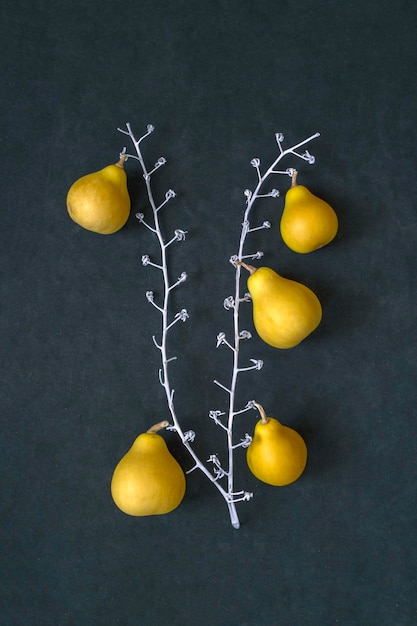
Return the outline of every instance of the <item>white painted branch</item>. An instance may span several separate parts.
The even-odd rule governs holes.
[[[280,174],[292,176],[294,169],[278,170],[277,166],[285,156],[292,155],[313,164],[315,159],[307,150],[303,153],[297,151],[319,135],[318,132],[290,148],[283,150],[282,143],[285,137],[279,132],[275,136],[279,149],[278,156],[262,175],[261,170],[261,162],[259,158],[252,159],[251,164],[257,171],[257,184],[254,190],[245,189],[246,204],[237,253],[231,257],[230,262],[235,266],[235,287],[234,294],[226,298],[223,303],[225,309],[233,311],[234,342],[229,342],[223,332],[217,335],[217,346],[224,344],[230,349],[233,356],[230,387],[214,379],[214,383],[229,395],[227,414],[220,411],[209,411],[209,417],[225,431],[227,437],[228,463],[224,468],[215,454],[207,460],[213,464],[213,473],[201,461],[191,446],[195,436],[193,431],[183,431],[175,411],[174,402],[174,389],[170,387],[169,372],[169,365],[176,357],[167,358],[167,341],[168,331],[179,321],[186,321],[188,314],[185,308],[180,311],[168,322],[171,292],[187,279],[185,272],[172,285],[169,280],[167,249],[176,241],[182,241],[185,237],[186,232],[179,229],[174,231],[174,236],[165,244],[159,220],[159,211],[177,194],[170,188],[165,194],[165,198],[160,204],[156,204],[151,185],[151,178],[166,161],[164,157],[159,158],[152,170],[148,171],[141,150],[141,142],[153,132],[154,127],[149,124],[146,133],[137,140],[128,122],[125,129],[117,129],[123,134],[128,136],[132,141],[136,154],[127,156],[136,159],[140,164],[146,186],[149,203],[152,211],[153,224],[146,222],[142,213],[137,214],[137,219],[156,235],[159,245],[161,257],[160,263],[153,263],[147,254],[142,256],[142,263],[157,268],[163,275],[163,305],[156,305],[152,291],[146,291],[147,300],[161,313],[161,343],[156,342],[155,334],[151,339],[160,352],[162,366],[159,370],[159,380],[165,391],[168,406],[173,424],[169,428],[177,432],[193,460],[193,466],[185,473],[189,474],[198,469],[203,472],[224,498],[228,507],[231,523],[234,528],[239,528],[240,524],[235,503],[249,500],[253,494],[246,491],[234,491],[234,449],[249,446],[251,438],[247,433],[238,443],[234,443],[234,417],[256,407],[254,400],[249,400],[244,409],[235,410],[236,391],[239,375],[248,371],[261,369],[263,362],[259,359],[250,359],[253,365],[241,368],[239,361],[240,340],[246,341],[252,337],[250,332],[239,327],[240,304],[251,301],[250,294],[246,293],[242,295],[240,290],[241,270],[240,262],[244,259],[260,259],[264,253],[260,251],[252,254],[243,254],[247,235],[272,226],[267,220],[261,226],[251,227],[249,218],[256,200],[267,197],[279,197],[279,191],[274,189],[266,193],[261,193],[261,188],[271,175]],[[227,418],[226,425],[220,419],[225,414]],[[220,483],[222,479],[227,480],[227,488]],[[123,154],[127,154],[125,148]]]

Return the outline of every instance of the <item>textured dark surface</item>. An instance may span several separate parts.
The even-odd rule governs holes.
[[[1,199],[1,527],[2,623],[6,626],[193,626],[209,624],[216,626],[415,626],[417,622],[416,565],[416,243],[415,156],[416,102],[415,5],[411,2],[250,1],[30,2],[18,0],[0,8],[2,28],[1,125],[2,149]],[[254,245],[265,252],[263,263],[312,287],[323,302],[324,316],[320,328],[301,346],[283,353],[253,340],[249,355],[265,360],[263,370],[248,374],[238,391],[242,402],[254,396],[274,415],[303,433],[309,448],[309,464],[303,477],[291,487],[278,490],[255,481],[237,452],[237,486],[254,492],[254,499],[239,506],[241,530],[231,528],[224,500],[201,474],[190,474],[185,502],[172,514],[155,518],[128,518],[113,505],[108,487],[114,466],[139,433],[168,414],[157,374],[159,363],[151,338],[160,320],[143,295],[147,289],[158,290],[158,274],[140,264],[141,254],[156,254],[155,241],[132,215],[146,209],[141,178],[133,160],[126,163],[134,210],[126,228],[106,238],[80,229],[67,216],[64,199],[73,180],[115,161],[127,140],[115,130],[129,121],[139,136],[149,122],[157,127],[144,148],[149,163],[164,154],[168,162],[155,179],[156,196],[172,186],[178,195],[163,215],[163,226],[188,230],[187,241],[172,248],[172,276],[187,270],[188,280],[175,294],[175,305],[189,309],[190,320],[171,333],[172,349],[179,358],[172,368],[178,412],[184,427],[197,431],[195,446],[203,458],[224,451],[224,438],[206,414],[225,400],[212,378],[228,379],[231,355],[215,346],[218,331],[231,331],[231,316],[222,308],[223,299],[233,291],[234,272],[227,259],[236,252],[244,206],[243,190],[255,185],[254,156],[269,164],[276,154],[275,132],[282,131],[288,146],[319,130],[322,137],[310,146],[317,163],[311,167],[298,161],[303,182],[335,207],[341,224],[336,242],[312,255],[296,255],[283,246],[278,227],[282,201],[259,203],[258,219],[269,219],[274,227],[255,236]],[[190,462],[173,433],[166,440],[186,469]],[[256,417],[248,412],[236,426],[238,434],[252,431]],[[281,177],[276,184],[284,193],[288,180]]]

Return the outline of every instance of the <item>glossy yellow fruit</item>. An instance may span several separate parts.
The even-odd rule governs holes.
[[[261,420],[256,424],[253,439],[247,450],[247,462],[250,470],[259,480],[274,486],[284,486],[292,483],[300,477],[306,467],[307,457],[307,447],[301,435],[291,428],[283,425],[277,420],[271,417],[267,417],[261,405],[257,405],[261,415]]]
[[[130,198],[127,187],[127,177],[123,165],[126,158],[123,154],[118,163],[106,167],[101,170],[89,174],[78,179],[70,188],[67,195],[67,209],[72,220],[85,229],[101,234],[111,234],[121,229],[127,221],[130,211]]]
[[[337,234],[338,228],[338,218],[333,208],[326,202],[314,195],[304,186],[296,184],[297,171],[293,176],[292,186],[286,193],[284,208],[280,224],[281,236],[288,247],[296,252],[305,254],[321,248],[331,242]]]
[[[241,263],[250,273],[247,283],[253,304],[253,319],[255,328],[259,336],[268,344],[276,348],[285,349],[291,348],[297,345],[318,327],[322,317],[322,307],[316,295],[306,286],[298,282],[282,277],[273,270],[266,267],[257,268]]]
[[[137,516],[145,516],[165,514],[175,509],[182,502],[185,492],[186,484],[184,472],[167,448],[165,440],[156,432],[169,424],[164,421],[154,426],[145,433],[138,436],[130,449],[117,465],[114,471],[111,483],[111,495],[118,508],[128,515]]]

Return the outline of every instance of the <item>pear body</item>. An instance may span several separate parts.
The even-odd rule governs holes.
[[[255,329],[260,337],[268,344],[276,348],[287,349],[296,346],[312,332],[316,329],[322,319],[322,310],[320,302],[315,294],[306,286],[298,282],[282,277],[273,270],[266,267],[257,268],[249,277],[247,283],[253,304],[253,317]]]
[[[178,463],[170,453],[163,438],[156,433],[143,433],[137,437],[131,448],[119,462],[114,471],[111,483],[111,493],[115,503],[124,513],[134,516],[145,516],[165,514],[175,509],[181,502],[185,493],[186,484],[184,472]]]
[[[266,424],[261,420],[256,424],[253,439],[247,450],[247,463],[251,472],[261,481],[274,486],[285,486],[297,480],[304,471],[307,460],[307,447],[301,435],[291,428],[283,425],[275,419],[270,417]]]
[[[304,185],[296,185],[287,190],[280,226],[281,236],[288,247],[297,253],[309,253],[330,243],[336,235],[338,230],[338,218],[333,208],[326,202],[314,195]]]
[[[67,210],[72,220],[85,229],[101,234],[111,234],[121,229],[127,221],[130,211],[130,198],[127,187],[127,177],[123,167],[123,157],[118,164],[110,165],[96,172],[91,173],[82,177],[73,183],[67,194]]]

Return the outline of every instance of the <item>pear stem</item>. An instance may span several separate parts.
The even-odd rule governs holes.
[[[256,268],[253,266],[249,265],[244,262],[240,261],[237,261],[233,264],[237,266],[238,265],[243,266],[251,275],[255,273],[256,272],[258,268]]]
[[[166,427],[169,426],[169,422],[166,420],[165,420],[153,425],[149,430],[148,428],[147,433],[152,434],[154,434]]]
[[[122,168],[122,170],[124,166],[124,162],[125,162],[127,158],[127,154],[125,153],[123,153],[120,157],[119,161],[115,164],[116,166]]]
[[[257,408],[260,414],[262,424],[267,424],[269,421],[269,419],[266,414],[265,411],[261,405],[257,403],[254,403],[254,404]]]
[[[291,186],[292,188],[296,186],[297,185],[297,181],[298,171],[294,169],[293,171],[292,178],[292,182]]]

